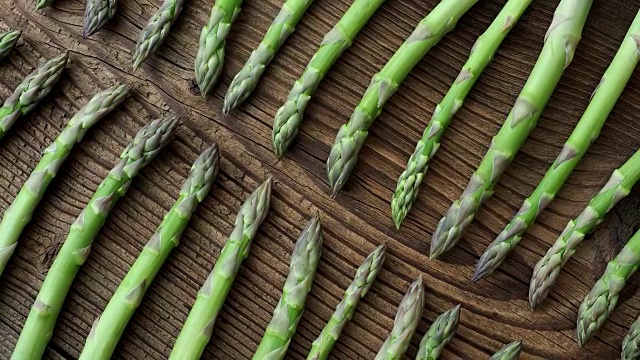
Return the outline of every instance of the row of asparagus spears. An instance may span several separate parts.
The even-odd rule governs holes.
[[[125,195],[134,177],[171,139],[177,125],[177,117],[170,116],[152,122],[142,128],[121,155],[121,159],[101,184],[71,229],[43,284],[25,324],[13,354],[12,359],[32,359],[41,357],[50,339],[66,296],[78,271],[89,256],[92,243],[118,199]],[[197,206],[207,194],[218,171],[218,152],[215,146],[206,150],[195,162],[177,200],[124,278],[100,317],[95,321],[80,359],[109,359],[129,321],[170,252],[178,245],[180,236]],[[199,358],[210,339],[216,319],[242,262],[247,256],[252,241],[269,208],[271,185],[270,178],[250,196],[238,214],[235,227],[212,272],[200,291],[175,345],[171,358]],[[73,116],[56,140],[44,151],[44,155],[0,221],[0,276],[14,251],[21,233],[51,182],[76,143],[80,142],[88,130],[125,100],[131,87],[119,85],[100,92]],[[316,216],[307,226],[296,244],[283,294],[254,358],[283,358],[304,309],[305,300],[310,289],[321,252],[321,235],[319,220]],[[312,346],[308,359],[325,359],[353,314],[360,299],[367,293],[383,264],[386,248],[383,244],[367,257],[327,325]],[[68,58],[66,53],[49,61],[28,76],[3,106],[2,110],[13,117],[2,127],[4,135],[19,116],[31,110],[50,92],[61,76]],[[424,289],[420,278],[410,289],[402,302],[391,334],[375,358],[379,359],[396,358],[404,354],[420,319],[424,303]],[[454,334],[458,324],[460,305],[438,317],[420,343],[418,359],[436,359]],[[5,57],[18,40],[19,32],[0,34],[1,54]],[[516,359],[520,348],[518,343],[496,353],[495,359]]]
[[[461,198],[453,204],[439,223],[431,240],[430,258],[436,258],[453,248],[464,234],[482,203],[493,194],[495,185],[533,129],[564,72],[572,60],[593,1],[561,0],[545,36],[540,55],[509,115],[471,179]],[[591,97],[590,103],[557,157],[538,186],[526,200],[515,216],[481,256],[471,280],[475,282],[493,273],[517,245],[539,215],[553,200],[598,135],[635,69],[640,51],[640,11],[622,41],[618,51]],[[447,33],[478,0],[442,0],[418,25],[409,37],[372,81],[349,121],[340,128],[327,161],[327,176],[334,196],[341,190],[356,165],[359,151],[367,137],[369,128],[387,101],[424,55]],[[398,229],[410,210],[431,160],[439,148],[441,137],[477,80],[494,56],[504,39],[530,4],[532,0],[509,0],[489,27],[477,40],[468,59],[441,103],[437,105],[432,117],[399,179],[391,201],[392,215]],[[278,158],[282,156],[297,134],[304,111],[318,83],[383,1],[369,1],[366,8],[360,0],[355,0],[338,24],[327,34],[299,80],[295,84],[285,103],[276,113],[273,129],[273,145]],[[529,300],[533,309],[545,299],[564,265],[573,254],[577,246],[640,178],[640,153],[636,152],[625,164],[613,173],[610,180],[576,219],[570,222],[556,242],[535,267],[531,282]],[[264,39],[232,82],[224,101],[224,113],[228,113],[248,98],[268,64],[311,2],[288,0],[285,4]],[[579,312],[578,341],[583,346],[608,315],[605,311],[589,313],[582,305]],[[626,257],[631,272],[640,264],[640,259]],[[608,304],[613,308],[617,298],[609,294]],[[588,296],[585,302],[592,305],[596,300]],[[608,269],[603,278],[608,277],[613,270]],[[216,6],[227,1],[217,0]],[[236,12],[241,2],[236,1]]]
[[[90,254],[92,243],[118,200],[125,195],[136,175],[152,160],[171,139],[178,123],[177,117],[171,116],[151,121],[139,131],[123,152],[120,159],[97,189],[94,195],[71,227],[68,236],[49,271],[26,321],[11,359],[34,359],[41,358],[52,335],[66,296],[79,270]],[[218,172],[219,158],[217,146],[213,146],[204,151],[195,161],[175,203],[125,276],[102,313],[96,320],[87,338],[80,359],[109,359],[135,311],[140,305],[148,288],[173,249],[178,246],[180,238],[192,215],[208,193]],[[249,196],[238,213],[233,230],[221,252],[211,273],[200,290],[171,354],[170,359],[199,359],[212,335],[216,320],[242,263],[248,256],[253,239],[269,211],[272,181],[270,177]],[[114,86],[95,95],[72,119],[52,145],[44,151],[42,159],[3,218],[0,233],[2,239],[17,238],[56,172],[69,154],[74,144],[80,141],[88,129],[122,102],[130,91],[128,86]],[[282,295],[253,359],[282,359],[295,332],[311,288],[322,250],[322,236],[319,217],[315,216],[307,225],[296,243],[291,259],[290,272],[285,283]],[[351,319],[360,300],[370,289],[384,263],[386,245],[381,245],[372,252],[361,265],[330,320],[312,346],[308,359],[326,359],[346,324]],[[421,316],[424,303],[424,290],[421,277],[410,289],[402,302],[391,334],[376,359],[396,359],[405,352]],[[460,307],[458,306],[437,318],[420,344],[419,359],[435,359],[453,336],[457,327]],[[9,257],[17,244],[14,240],[5,260]]]
[[[133,70],[137,70],[143,62],[157,50],[162,44],[168,35],[171,27],[178,18],[183,8],[184,0],[164,0],[161,6],[151,17],[146,25],[142,30],[139,36],[132,55],[132,64]],[[83,24],[82,37],[86,38],[103,28],[116,14],[117,6],[117,0],[87,0]],[[54,0],[36,0],[36,9],[41,10],[52,5]]]
[[[489,149],[460,199],[454,202],[438,225],[432,237],[430,257],[436,258],[454,247],[463,235],[481,204],[492,195],[495,185],[536,124],[564,71],[570,64],[591,6],[592,1],[562,0],[556,10],[537,62],[503,126],[493,140]],[[472,280],[477,281],[489,275],[499,267],[537,217],[554,198],[597,136],[636,67],[640,42],[640,19],[636,17],[613,60],[595,91],[586,110],[546,175],[512,220],[482,255]],[[340,128],[327,162],[327,173],[334,196],[342,189],[357,162],[358,153],[368,134],[368,130],[386,102],[419,61],[456,23],[478,0],[443,0],[418,25],[412,34],[374,78],[348,123]],[[505,37],[529,5],[532,0],[509,0],[487,30],[477,40],[466,63],[451,88],[438,106],[399,179],[391,203],[394,222],[398,228],[410,210],[428,166],[439,147],[441,137],[484,69],[490,62]],[[306,107],[314,90],[327,72],[383,1],[355,0],[339,22],[324,38],[318,50],[295,85],[283,107],[278,111],[274,122],[273,143],[276,154],[281,157],[296,136]],[[531,283],[529,300],[534,309],[547,296],[562,267],[573,254],[577,246],[619,200],[627,195],[640,176],[640,156],[637,152],[621,167],[613,173],[610,180],[576,219],[570,222],[564,232],[535,267]],[[232,82],[224,101],[224,112],[228,113],[248,98],[268,64],[313,1],[287,0],[261,43]],[[217,0],[209,21],[203,29],[195,65],[197,82],[203,94],[207,94],[219,78],[224,58],[225,39],[240,8],[242,0]],[[147,46],[152,53],[161,43],[180,10],[182,1],[167,1],[142,34],[156,47]],[[578,342],[583,345],[604,321],[610,311],[591,313],[580,307],[578,326]],[[609,294],[607,304],[613,309],[618,298]],[[615,270],[607,268],[603,279]],[[638,265],[627,257],[633,270]],[[9,117],[9,126],[16,120]]]
[[[430,257],[435,259],[455,246],[468,227],[482,203],[493,194],[494,187],[536,124],[564,71],[572,62],[592,1],[562,0],[557,7],[538,60],[503,126],[493,139],[491,145],[460,199],[454,202],[438,225],[432,237]],[[618,51],[591,97],[589,105],[556,159],[538,186],[526,200],[514,218],[481,256],[472,279],[477,281],[493,273],[517,245],[526,231],[554,198],[598,135],[635,69],[640,51],[640,12],[623,39]],[[418,62],[445,34],[452,30],[459,18],[477,2],[473,0],[442,0],[418,25],[414,31],[372,81],[348,123],[340,128],[327,161],[327,176],[334,196],[341,190],[356,164],[359,151],[367,137],[369,128],[387,101]],[[393,219],[397,227],[401,225],[417,196],[419,186],[427,171],[428,163],[438,150],[441,137],[482,72],[490,62],[504,39],[530,4],[531,0],[509,0],[489,27],[476,41],[469,57],[452,86],[434,112],[431,120],[399,179],[391,201]],[[573,254],[577,246],[640,178],[640,153],[636,152],[611,178],[577,219],[570,222],[561,236],[535,267],[531,282],[529,299],[532,309],[546,298],[562,267]],[[344,49],[342,41],[332,57],[327,59],[324,50],[345,32],[341,22],[346,18],[355,23],[349,12],[360,4],[356,0],[343,18],[327,35],[274,120],[273,143],[276,154],[281,157],[296,135],[311,94],[328,69]],[[225,98],[224,113],[228,112],[247,99],[265,68],[286,36],[273,41],[272,31],[286,32],[279,27],[280,14],[262,42],[232,82]],[[590,312],[585,303],[593,307],[601,299],[590,294],[580,308],[578,318],[578,343],[583,346],[607,317],[609,311]],[[625,250],[620,254],[627,262],[628,272],[618,276],[626,280],[640,264],[640,254],[632,258]],[[612,296],[624,282],[616,282],[609,290],[606,309],[615,307],[617,296]],[[602,277],[606,280],[616,268],[619,274],[621,266],[616,258]],[[360,11],[360,23],[365,24],[375,9],[370,12]],[[602,279],[594,289],[602,298],[602,283]],[[318,72],[318,59],[328,67]],[[287,1],[281,12],[286,12],[291,1]],[[302,14],[307,5],[298,9]]]
[[[42,285],[25,323],[11,359],[34,359],[41,358],[52,335],[66,297],[78,272],[89,256],[93,242],[117,201],[125,195],[135,177],[170,141],[178,124],[178,117],[169,116],[151,122],[142,128],[121,154],[120,159],[97,189],[85,208],[73,224]],[[175,203],[127,273],[88,336],[80,359],[107,359],[111,357],[128,323],[163,264],[176,246],[192,215],[208,193],[218,172],[219,157],[217,147],[213,146],[205,151],[196,159]],[[248,255],[252,241],[269,210],[272,180],[268,179],[249,196],[237,215],[234,228],[210,275],[197,295],[195,303],[175,344],[171,357],[177,359],[199,359],[210,339],[215,322],[242,262]],[[18,240],[49,185],[76,144],[80,142],[88,130],[123,102],[131,90],[129,86],[118,85],[99,92],[73,116],[53,143],[44,150],[42,157],[0,222],[0,276],[18,244]],[[321,253],[322,241],[319,218],[315,216],[309,223],[296,243],[283,293],[254,358],[283,359],[303,312],[306,298],[310,290]],[[344,327],[351,318],[360,300],[368,292],[384,262],[386,246],[381,245],[368,256],[360,267],[327,325],[312,346],[308,359],[326,359]],[[28,76],[8,101],[13,98],[24,100],[9,113],[24,114],[49,93],[60,77],[67,60],[67,53],[49,61]],[[421,281],[413,285],[402,305],[396,323],[401,319],[410,323],[400,332],[411,335],[398,334],[396,327],[376,358],[386,359],[405,352],[422,313],[424,291]],[[458,323],[459,306],[438,317],[420,344],[419,359],[435,359],[453,336]],[[10,111],[6,101],[2,111]]]

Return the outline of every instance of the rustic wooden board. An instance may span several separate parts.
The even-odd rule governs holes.
[[[571,217],[576,216],[617,166],[639,146],[640,79],[636,73],[600,136],[558,197],[495,276],[473,285],[469,280],[479,255],[508,221],[550,165],[587,104],[590,96],[640,5],[636,0],[596,0],[576,54],[535,130],[460,244],[440,261],[429,261],[426,255],[431,234],[445,209],[458,197],[507,114],[536,59],[557,0],[536,0],[507,39],[456,117],[426,178],[417,203],[400,232],[394,230],[388,204],[395,182],[433,110],[466,59],[471,46],[506,1],[484,0],[463,17],[458,27],[425,57],[388,105],[371,132],[349,184],[336,201],[329,198],[323,166],[338,127],[347,119],[375,72],[379,70],[425,14],[437,4],[436,0],[388,0],[321,84],[309,108],[298,140],[282,162],[271,153],[271,120],[323,36],[349,6],[349,0],[317,0],[266,73],[252,99],[226,119],[221,116],[222,99],[233,74],[241,67],[284,1],[280,0],[247,0],[230,36],[223,77],[213,96],[203,100],[194,89],[192,67],[200,31],[213,1],[188,1],[166,44],[137,73],[131,73],[131,50],[143,24],[160,5],[161,0],[120,0],[118,14],[104,30],[84,41],[80,36],[84,3],[77,0],[57,0],[53,8],[36,13],[33,0],[0,0],[0,25],[25,30],[16,53],[0,64],[0,98],[5,98],[28,72],[65,48],[71,52],[71,63],[56,91],[34,113],[24,118],[0,144],[0,210],[5,211],[39,158],[39,154],[59,132],[67,119],[96,91],[118,82],[135,84],[134,96],[92,130],[75,150],[34,215],[0,284],[0,357],[8,358],[53,256],[74,220],[129,139],[143,123],[170,110],[180,115],[184,122],[175,141],[136,178],[127,196],[114,209],[68,297],[46,356],[53,359],[78,357],[92,323],[172,203],[197,153],[216,140],[224,157],[216,186],[196,213],[178,249],[172,254],[120,342],[116,359],[166,358],[194,299],[228,235],[241,201],[269,175],[276,177],[272,211],[259,232],[252,253],[241,270],[205,354],[206,358],[240,359],[252,356],[280,295],[294,241],[307,220],[316,210],[322,213],[326,247],[307,309],[289,350],[291,358],[304,358],[363,258],[379,243],[388,242],[390,256],[383,271],[332,354],[339,359],[372,358],[390,330],[397,305],[411,280],[423,273],[427,286],[427,308],[408,354],[414,357],[420,338],[436,315],[460,302],[463,307],[459,332],[441,358],[483,359],[510,340],[524,339],[524,359],[602,359],[618,357],[621,338],[640,311],[635,285],[628,287],[611,319],[585,349],[579,349],[574,339],[576,308],[601,272],[603,260],[594,241],[587,242],[569,262],[549,298],[538,312],[530,313],[526,299],[531,270]]]

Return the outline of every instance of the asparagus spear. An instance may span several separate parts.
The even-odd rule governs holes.
[[[515,360],[519,358],[521,351],[522,341],[515,341],[506,345],[492,356],[489,360]]]
[[[40,101],[49,94],[54,86],[60,78],[67,62],[68,57],[68,53],[66,52],[48,61],[26,77],[9,98],[6,99],[0,110],[0,139],[6,134],[20,116],[28,113],[33,110]]]
[[[56,321],[68,292],[77,273],[88,257],[90,253],[92,243],[114,205],[127,192],[132,180],[143,167],[147,165],[169,141],[178,122],[176,117],[172,116],[156,120],[143,127],[121,155],[121,159],[100,185],[85,208],[71,227],[67,238],[48,272],[18,340],[12,359],[40,359],[53,333]]]
[[[117,0],[87,0],[85,12],[82,37],[85,38],[91,35],[102,28],[115,14],[117,5]]]
[[[270,208],[272,178],[269,178],[249,196],[239,211],[235,223],[234,229],[222,250],[211,273],[198,293],[195,302],[179,335],[171,353],[170,359],[183,360],[196,360],[200,358],[212,335],[217,317],[224,303],[242,263],[249,256],[250,247],[260,225],[266,217]]]
[[[490,147],[471,179],[461,198],[455,201],[439,223],[431,240],[430,258],[434,259],[454,247],[473,219],[482,202],[492,195],[494,186],[532,130],[561,77],[564,70],[571,62],[592,2],[591,0],[562,0],[557,7],[551,24],[545,37],[544,46],[531,74],[514,105],[507,119],[498,133],[493,139]]]
[[[602,220],[618,201],[627,196],[634,184],[640,180],[640,151],[636,151],[619,169],[615,170],[606,185],[591,200],[588,205],[577,218],[569,222],[560,236],[534,268],[530,284],[529,301],[532,309],[536,308],[547,296],[551,288],[555,282],[563,266],[574,253],[576,248],[584,239]]]
[[[274,360],[283,359],[303,313],[307,296],[311,289],[322,250],[322,233],[319,216],[317,215],[310,220],[297,241],[292,255],[289,274],[285,283],[282,296],[274,311],[273,317],[267,328],[260,344],[253,357],[254,360],[269,359]]]
[[[348,122],[341,127],[336,137],[326,164],[328,180],[334,197],[341,190],[356,164],[359,152],[368,134],[368,130],[377,116],[381,113],[383,106],[398,88],[405,78],[421,59],[443,36],[454,28],[459,18],[469,10],[478,0],[442,0],[417,26],[414,31],[378,74],[374,75],[370,85]]]
[[[96,320],[88,337],[80,359],[95,360],[103,359],[109,360],[129,321],[140,304],[147,290],[170,253],[179,243],[181,235],[198,205],[206,196],[218,172],[219,159],[218,148],[214,145],[202,153],[196,160],[191,169],[191,173],[181,189],[179,197],[141,253],[124,278],[100,317]]]
[[[8,56],[15,46],[21,34],[20,31],[11,30],[6,32],[0,33],[0,60]]]
[[[428,169],[428,163],[440,147],[440,140],[456,113],[461,107],[466,97],[486,67],[491,61],[506,36],[533,0],[509,0],[489,27],[477,40],[465,65],[440,104],[437,105],[430,122],[424,132],[408,162],[406,168],[398,179],[395,191],[391,200],[392,215],[396,226],[399,229],[416,198],[422,181]]]
[[[408,347],[422,315],[424,307],[424,289],[422,276],[419,276],[411,285],[400,304],[394,322],[393,329],[377,354],[374,360],[382,360],[401,359],[404,355]]]
[[[472,280],[476,281],[490,274],[501,265],[508,254],[516,247],[525,231],[533,224],[538,215],[555,197],[575,167],[587,151],[590,145],[598,136],[608,116],[624,89],[634,71],[639,59],[638,47],[640,43],[640,11],[621,45],[618,52],[603,76],[600,83],[596,89],[589,105],[555,161],[531,196],[526,200],[515,217],[485,251],[478,264]]]
[[[622,350],[621,357],[622,360],[635,360],[640,359],[640,317],[632,324],[630,328],[628,333],[623,340]]]
[[[0,223],[0,276],[3,271],[16,246],[20,235],[25,226],[30,222],[33,213],[49,185],[70,153],[74,145],[82,140],[86,132],[102,118],[122,102],[131,88],[125,85],[111,87],[98,93],[71,119],[55,141],[45,150],[42,158],[29,177],[11,205],[4,214]]]
[[[439,357],[443,349],[452,339],[457,329],[459,321],[460,305],[457,306],[449,310],[438,317],[431,326],[421,341],[416,360],[434,360]]]
[[[577,334],[578,344],[582,347],[590,340],[595,333],[604,323],[617,305],[620,292],[622,291],[627,281],[637,270],[640,265],[640,232],[637,232],[627,243],[617,256],[608,264],[604,273],[587,295],[579,307],[577,321]]]
[[[311,350],[306,360],[326,360],[333,347],[341,334],[344,327],[352,318],[358,304],[362,298],[366,295],[376,278],[384,263],[386,252],[386,245],[383,244],[376,248],[365,260],[358,269],[354,279],[345,292],[342,300],[338,305],[329,322],[323,329],[319,337],[313,342]]]
[[[295,27],[314,0],[287,0],[283,5],[279,13],[267,31],[264,38],[259,45],[252,53],[240,72],[236,75],[231,83],[224,100],[223,112],[225,115],[245,101],[250,95],[257,85],[260,78],[278,50],[295,30]]]
[[[53,2],[53,0],[37,0],[36,3],[36,10],[40,10],[51,5]]]
[[[231,25],[239,13],[242,0],[216,0],[214,5],[208,22],[203,28],[200,36],[198,52],[195,61],[195,73],[196,81],[203,96],[207,95],[218,80],[221,73],[225,55],[225,50],[226,38],[230,30]]]
[[[350,45],[362,28],[385,0],[355,0],[339,21],[324,37],[317,51],[307,65],[301,77],[297,80],[292,88],[284,105],[277,111],[274,121],[272,138],[275,153],[280,159],[297,135],[306,108],[312,95],[326,74],[340,56]]]
[[[146,26],[141,33],[135,48],[133,58],[133,71],[137,70],[140,65],[145,61],[147,57],[154,53],[160,46],[168,35],[172,25],[178,18],[184,4],[184,0],[165,0],[160,8],[151,18]]]

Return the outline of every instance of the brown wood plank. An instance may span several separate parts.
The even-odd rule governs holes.
[[[323,37],[349,6],[350,0],[317,0],[272,63],[253,96],[227,119],[221,116],[222,99],[229,84],[278,11],[284,0],[246,0],[229,38],[223,76],[213,95],[205,99],[193,91],[193,65],[200,29],[207,19],[212,1],[188,0],[165,45],[136,72],[131,72],[131,53],[139,32],[162,0],[120,0],[118,14],[105,29],[86,40],[80,37],[84,3],[78,0],[56,0],[52,8],[36,13],[34,0],[0,0],[0,25],[24,30],[18,49],[0,64],[0,98],[4,98],[38,63],[68,48],[72,61],[53,95],[26,117],[0,143],[0,212],[8,207],[47,146],[68,119],[95,91],[118,82],[135,84],[134,95],[87,134],[50,187],[0,281],[0,359],[9,357],[50,262],[71,224],[135,131],[151,118],[173,110],[184,122],[175,141],[137,177],[127,196],[116,205],[70,293],[45,357],[53,359],[77,358],[93,322],[175,198],[192,161],[207,144],[217,141],[224,157],[214,189],[196,213],[180,244],[156,279],[118,346],[115,359],[167,358],[199,288],[209,272],[232,227],[236,212],[245,197],[270,174],[276,178],[273,206],[234,285],[204,358],[249,358],[257,346],[279,297],[295,238],[314,211],[321,211],[326,245],[308,307],[290,347],[289,357],[303,359],[364,257],[379,243],[389,242],[389,260],[332,354],[337,359],[372,358],[390,330],[398,303],[411,280],[423,273],[427,288],[427,307],[408,355],[414,357],[421,336],[438,314],[460,302],[463,306],[459,332],[441,358],[481,359],[513,339],[524,339],[523,359],[598,359],[618,357],[621,340],[640,310],[640,302],[629,289],[611,319],[585,349],[579,349],[574,339],[576,309],[603,267],[593,265],[597,248],[593,240],[585,243],[569,263],[544,306],[532,314],[526,300],[531,269],[571,218],[577,215],[614,169],[640,145],[638,111],[640,79],[636,73],[599,137],[558,196],[496,274],[474,285],[469,280],[478,257],[517,210],[550,165],[587,104],[590,95],[617,48],[640,3],[633,0],[595,1],[579,48],[536,128],[459,245],[440,261],[428,261],[428,241],[444,210],[459,196],[533,67],[557,0],[536,0],[508,37],[455,118],[421,188],[417,202],[401,230],[395,232],[388,204],[395,182],[433,110],[457,74],[475,40],[497,14],[505,0],[483,0],[464,16],[456,29],[426,56],[386,107],[371,131],[351,180],[336,201],[329,199],[323,166],[338,127],[347,120],[369,82],[437,0],[388,0],[326,77],[308,107],[300,135],[283,161],[277,161],[270,148],[273,116]]]

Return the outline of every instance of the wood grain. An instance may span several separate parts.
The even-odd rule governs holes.
[[[132,48],[144,23],[161,4],[161,0],[121,0],[117,16],[103,30],[86,40],[80,39],[84,3],[77,0],[57,0],[52,8],[36,13],[34,0],[0,0],[0,26],[24,30],[18,50],[0,65],[0,99],[8,96],[23,77],[41,62],[68,48],[72,60],[58,88],[31,114],[22,119],[0,145],[0,210],[5,211],[39,159],[40,153],[60,131],[68,118],[97,91],[118,82],[135,84],[134,95],[98,125],[74,151],[33,217],[0,283],[0,358],[8,358],[50,263],[72,223],[135,131],[151,118],[170,111],[180,115],[184,122],[175,141],[137,177],[127,196],[116,205],[70,293],[45,357],[71,360],[79,355],[90,327],[175,198],[191,163],[205,146],[217,140],[224,157],[215,187],[196,213],[179,246],[170,257],[120,341],[115,359],[166,359],[193,302],[232,227],[236,212],[245,197],[269,175],[275,176],[273,210],[261,228],[251,254],[241,270],[220,318],[204,358],[239,359],[252,356],[280,295],[294,241],[309,217],[320,210],[325,234],[325,250],[307,309],[288,353],[292,359],[303,359],[364,257],[383,241],[389,243],[389,259],[369,295],[365,298],[332,354],[337,359],[372,358],[389,332],[397,306],[411,280],[423,273],[427,288],[427,308],[407,355],[415,356],[420,337],[438,314],[460,302],[463,307],[459,331],[442,359],[483,359],[510,340],[524,340],[523,359],[602,359],[618,357],[622,337],[640,311],[640,300],[629,291],[609,321],[586,348],[579,349],[574,339],[576,308],[600,274],[605,258],[593,255],[599,250],[594,241],[585,243],[565,268],[549,298],[540,309],[531,314],[526,300],[532,268],[570,219],[576,216],[611,174],[640,144],[639,125],[640,79],[636,73],[601,134],[558,196],[497,273],[476,285],[469,282],[477,258],[510,219],[547,170],[579,118],[640,5],[636,0],[595,1],[577,53],[531,136],[460,244],[440,261],[428,261],[428,240],[443,212],[458,197],[504,119],[535,62],[557,0],[536,0],[512,31],[453,122],[423,184],[418,200],[400,231],[394,231],[389,204],[395,182],[433,110],[462,66],[474,41],[497,14],[505,0],[483,0],[461,19],[460,25],[426,56],[392,99],[370,133],[356,169],[344,192],[334,201],[329,198],[323,166],[338,127],[347,120],[374,73],[379,70],[426,13],[435,6],[437,0],[388,0],[325,78],[309,106],[299,138],[282,162],[272,154],[270,136],[273,116],[325,34],[349,6],[349,0],[317,0],[272,63],[251,99],[226,119],[221,116],[222,99],[233,74],[238,71],[278,11],[283,0],[247,0],[229,38],[223,76],[213,95],[205,100],[194,91],[192,67],[200,31],[208,16],[212,1],[188,0],[165,45],[135,73],[130,72]]]

